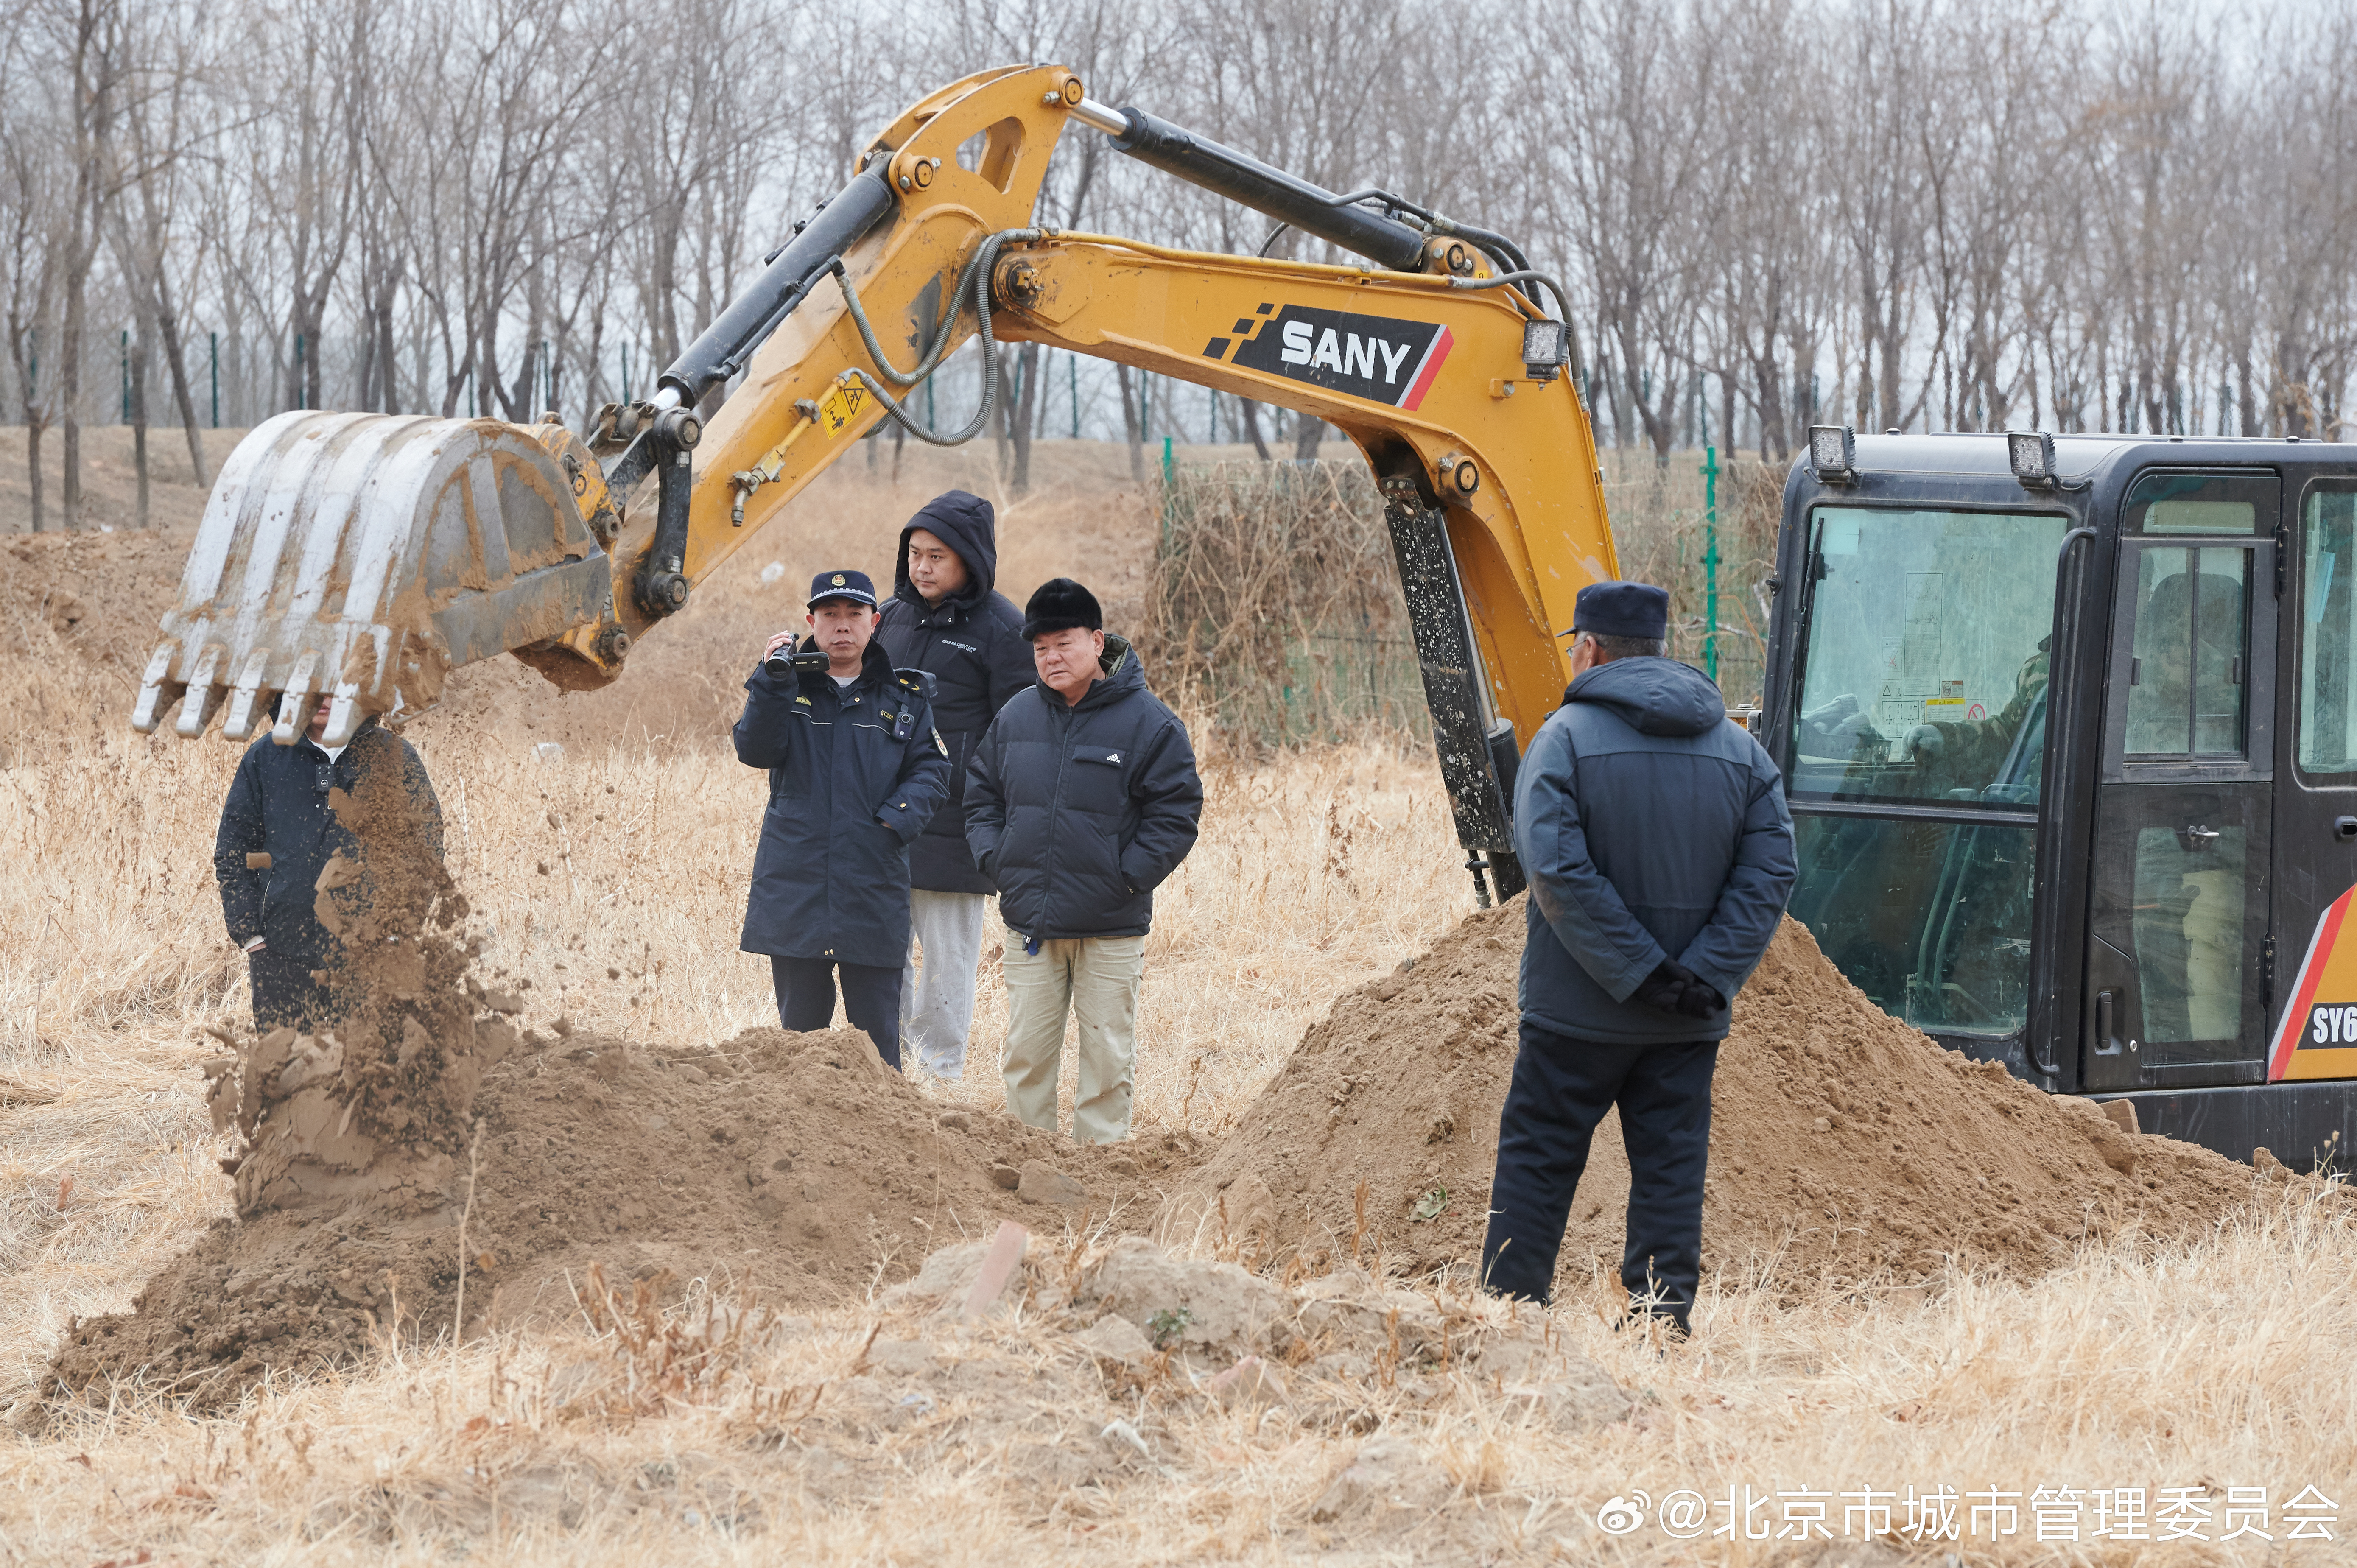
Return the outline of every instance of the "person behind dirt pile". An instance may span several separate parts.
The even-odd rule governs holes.
[[[934,676],[933,714],[952,768],[949,797],[911,849],[910,917],[914,941],[902,968],[899,1018],[904,1042],[923,1071],[948,1080],[961,1079],[972,1018],[986,897],[995,889],[974,861],[965,839],[964,767],[981,736],[1001,706],[1034,681],[1031,653],[1021,636],[1022,615],[996,588],[995,513],[987,499],[953,489],[920,509],[901,533],[893,596],[883,606],[877,634],[896,667],[921,669]]]
[[[1655,1315],[1684,1335],[1695,1295],[1713,1071],[1734,998],[1775,934],[1795,873],[1793,834],[1778,769],[1747,731],[1727,720],[1720,690],[1699,671],[1666,658],[1667,593],[1649,585],[1608,582],[1583,588],[1576,598],[1570,682],[1562,707],[1541,726],[1519,768],[1513,812],[1514,842],[1531,888],[1520,983],[1521,1041],[1503,1112],[1482,1263],[1484,1283],[1501,1295],[1547,1301],[1565,1226],[1599,1119],[1617,1104],[1631,1172],[1622,1280],[1636,1312]]]
[[[414,833],[437,866],[444,858],[444,827],[438,801],[417,751],[369,715],[344,746],[323,746],[332,698],[319,696],[304,733],[292,746],[278,746],[266,733],[248,746],[234,774],[217,832],[214,863],[228,932],[247,954],[255,1027],[261,1034],[286,1025],[310,1032],[335,1026],[350,1010],[342,948],[316,914],[319,875],[336,854],[364,862],[359,840],[329,807],[331,789],[352,795],[380,769],[396,769]],[[370,896],[366,885],[354,885],[329,896],[349,905]]]
[[[899,1068],[899,979],[909,940],[910,847],[949,793],[950,762],[934,725],[923,672],[894,670],[875,635],[877,600],[866,574],[821,572],[811,584],[802,650],[823,652],[826,666],[770,674],[767,660],[799,640],[792,630],[772,636],[747,682],[748,703],[733,732],[739,761],[770,771],[770,796],[755,860],[740,948],[770,958],[781,1026],[799,1033],[826,1028],[834,1016],[838,972],[845,1013],[895,1070]]]
[[[1114,1143],[1128,1135],[1135,1072],[1135,1026],[1154,890],[1185,858],[1196,840],[1203,793],[1183,724],[1147,688],[1135,652],[1125,639],[1105,635],[1097,598],[1077,581],[1058,577],[1042,585],[1028,602],[1021,633],[1031,647],[1037,682],[1003,706],[976,746],[968,770],[966,836],[975,862],[999,890],[1010,1015],[1002,1064],[1008,1109],[1027,1124],[1053,1132],[1067,1014],[1077,1022],[1078,1058],[1072,1134],[1082,1142]]]

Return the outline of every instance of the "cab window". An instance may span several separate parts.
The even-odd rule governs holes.
[[[2047,682],[2060,544],[2070,521],[2058,515],[1824,507],[1810,514],[1810,568],[1814,579],[1800,701],[1795,705],[1790,792],[1794,799],[1970,802],[1979,806],[2035,806],[2040,789]]]
[[[2296,751],[2300,770],[2309,775],[2357,774],[2357,679],[2352,679],[2352,661],[2357,656],[2357,484],[2311,489],[2302,510],[2300,555],[2299,693]]]

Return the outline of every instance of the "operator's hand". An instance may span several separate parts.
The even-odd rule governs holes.
[[[790,629],[774,635],[766,642],[761,657],[764,661],[782,648],[789,647],[798,639],[800,634]]]
[[[1648,1006],[1665,1012],[1685,1012],[1684,998],[1689,988],[1704,984],[1695,973],[1674,961],[1665,959],[1633,990],[1633,999]]]
[[[1881,737],[1854,695],[1846,693],[1803,715],[1803,724],[1829,742],[1878,741]]]
[[[1926,760],[1936,759],[1943,755],[1944,748],[1944,736],[1937,727],[1929,724],[1920,724],[1910,730],[1906,738],[1906,747],[1910,754]]]

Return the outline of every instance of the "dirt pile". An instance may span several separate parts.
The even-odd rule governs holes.
[[[1184,1137],[1087,1149],[1003,1119],[939,1112],[912,1083],[885,1069],[864,1036],[846,1030],[800,1036],[761,1029],[703,1055],[659,1058],[610,1039],[529,1037],[483,1076],[471,1107],[482,1124],[479,1145],[396,1162],[411,1179],[385,1186],[371,1168],[357,1174],[343,1202],[305,1200],[220,1223],[146,1284],[128,1314],[75,1323],[52,1363],[51,1392],[75,1392],[129,1375],[220,1402],[270,1369],[297,1370],[347,1362],[396,1330],[407,1341],[447,1333],[457,1305],[463,1245],[467,1329],[574,1312],[575,1292],[594,1261],[609,1281],[713,1279],[771,1304],[836,1303],[912,1273],[928,1250],[963,1235],[987,1235],[1002,1217],[1060,1234],[1066,1222],[1143,1225],[1194,1149]],[[1025,1161],[1050,1164],[1082,1189],[1069,1206],[1026,1203],[1012,1187]],[[447,1192],[418,1175],[428,1166],[450,1172]]]
[[[1875,1007],[1824,959],[1805,929],[1789,919],[1741,996],[1717,1068],[1704,1238],[1706,1269],[1766,1273],[1790,1283],[1918,1281],[1939,1272],[1949,1255],[1969,1268],[2034,1273],[2065,1261],[2080,1239],[2134,1230],[2173,1237],[2208,1225],[2252,1196],[2255,1173],[2190,1144],[2122,1132],[2091,1102],[2048,1096],[1991,1065],[1944,1049]],[[1501,1109],[1517,1043],[1516,981],[1525,920],[1520,900],[1471,917],[1417,961],[1344,996],[1172,1205],[1167,1226],[1227,1236],[1277,1261],[1351,1256],[1355,1243],[1420,1269],[1478,1263]],[[1600,1126],[1567,1230],[1557,1284],[1584,1290],[1592,1268],[1617,1280],[1629,1187],[1616,1116]]]
[[[518,1031],[522,999],[476,980],[462,901],[422,845],[399,770],[382,767],[329,803],[361,841],[357,856],[334,858],[318,880],[316,911],[350,957],[339,988],[358,1002],[333,1031],[235,1038],[236,1054],[207,1065],[216,1125],[243,1133],[242,1155],[230,1160],[239,1210],[149,1282],[128,1314],[74,1323],[51,1364],[50,1391],[77,1394],[124,1376],[221,1402],[265,1370],[344,1362],[387,1336],[428,1340],[451,1329],[575,1309],[568,1277],[594,1260],[613,1281],[722,1276],[768,1302],[837,1299],[908,1274],[931,1247],[1020,1212],[1032,1229],[1150,1219],[1170,1176],[1196,1155],[1188,1137],[1087,1149],[1002,1118],[939,1112],[912,1083],[886,1069],[861,1034],[756,1031],[693,1057],[656,1057],[619,1041]]]

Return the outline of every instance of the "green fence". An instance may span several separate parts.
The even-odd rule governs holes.
[[[1159,541],[1139,639],[1159,688],[1231,746],[1295,746],[1378,731],[1423,745],[1430,731],[1394,555],[1371,475],[1354,461],[1298,464],[1240,462],[1165,469]],[[1608,453],[1604,488],[1623,575],[1661,584],[1672,591],[1672,655],[1716,671],[1731,703],[1755,702],[1759,695],[1781,472],[1720,456],[1710,475],[1699,452],[1674,455],[1667,465]]]

